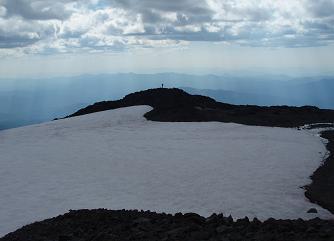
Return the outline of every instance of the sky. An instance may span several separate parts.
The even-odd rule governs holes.
[[[82,0],[78,1],[68,0],[0,0],[0,77],[55,76],[117,72],[161,72],[165,71],[194,72],[252,71],[253,70],[279,73],[334,74],[334,0],[167,0]]]

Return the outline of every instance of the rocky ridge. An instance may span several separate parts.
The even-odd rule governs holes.
[[[267,241],[309,241],[334,240],[334,221],[329,221],[317,219],[306,221],[300,219],[296,220],[278,220],[270,219],[263,222],[256,219],[250,221],[247,217],[243,219],[233,221],[232,217],[226,217],[222,214],[214,214],[207,218],[205,218],[193,213],[188,213],[184,214],[178,213],[174,215],[166,214],[162,214],[146,211],[138,211],[134,210],[130,211],[122,210],[116,211],[101,209],[96,210],[86,210],[72,211],[60,216],[26,226],[0,239],[0,241],[112,241],[128,241],[132,240],[141,241],[153,241],[157,240],[166,241],[174,241],[178,240],[189,241],[201,240],[220,241],[242,241],[246,240]]]
[[[273,106],[269,107],[249,105],[235,105],[218,102],[211,98],[198,95],[191,95],[180,89],[175,89],[160,88],[156,89],[151,89],[130,94],[119,100],[98,102],[80,110],[66,117],[67,118],[102,111],[124,107],[139,105],[148,105],[153,107],[154,109],[144,115],[146,119],[154,121],[177,122],[212,121],[231,122],[249,125],[285,127],[298,127],[306,124],[334,122],[334,110],[321,109],[311,106],[296,107],[280,106]]]

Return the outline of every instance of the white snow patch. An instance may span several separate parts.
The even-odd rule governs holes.
[[[172,213],[179,212],[195,212],[208,217],[212,212],[230,214],[234,217],[283,218],[312,218],[316,216],[323,218],[334,218],[329,212],[309,202],[304,196],[304,190],[300,188],[310,182],[309,177],[321,162],[326,150],[319,137],[303,130],[247,126],[238,124],[213,122],[201,123],[167,123],[146,121],[142,114],[152,109],[148,106],[137,106],[103,112],[0,132],[0,236],[31,222],[62,214],[70,209],[93,208],[126,209],[141,209]],[[319,214],[306,214],[307,210],[312,207],[317,207]]]

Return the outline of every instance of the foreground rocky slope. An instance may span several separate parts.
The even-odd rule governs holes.
[[[137,105],[149,105],[155,108],[144,116],[149,120],[156,121],[178,122],[201,121],[210,121],[231,122],[250,125],[288,127],[296,127],[311,123],[319,123],[334,122],[334,111],[321,109],[309,106],[299,107],[277,106],[269,107],[265,107],[245,105],[234,105],[217,102],[208,97],[197,95],[191,95],[179,89],[171,89],[160,88],[156,89],[151,89],[130,94],[120,100],[99,102],[78,111],[68,117],[77,116],[107,110]]]
[[[208,219],[192,213],[171,215],[140,211],[114,211],[101,209],[99,210],[87,210],[71,211],[64,215],[26,226],[13,233],[7,235],[0,239],[0,241],[112,241],[117,241],[134,240],[138,241],[171,240],[195,241],[193,240],[228,241],[243,241],[247,240],[266,241],[285,241],[312,240],[316,241],[327,240],[334,240],[334,221],[327,221],[316,219],[306,221],[300,220],[276,220],[272,219],[262,222],[256,219],[250,221],[246,218],[233,221],[232,217],[225,217],[221,214],[219,215],[213,214]]]

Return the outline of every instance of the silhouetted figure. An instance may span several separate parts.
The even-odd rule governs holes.
[[[161,88],[164,88],[164,84],[163,85],[162,83]]]

